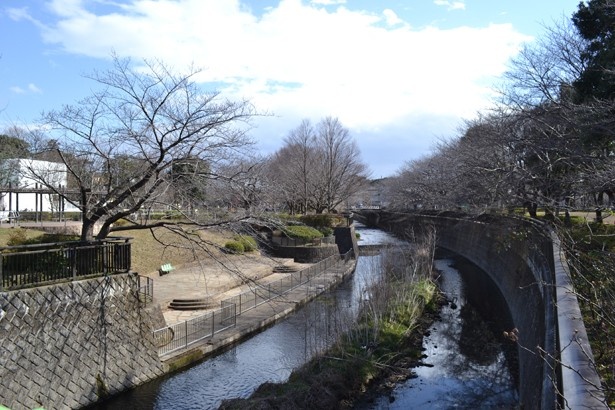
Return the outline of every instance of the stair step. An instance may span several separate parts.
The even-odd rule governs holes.
[[[280,266],[276,266],[273,268],[273,272],[278,273],[288,273],[297,272],[298,270],[297,268],[283,265],[278,265]]]
[[[198,299],[173,299],[169,304],[169,308],[176,310],[195,310],[208,309],[212,307],[212,303],[210,299],[200,298]]]
[[[209,303],[210,301],[210,299],[206,298],[200,298],[196,299],[174,299],[173,298],[172,303]]]

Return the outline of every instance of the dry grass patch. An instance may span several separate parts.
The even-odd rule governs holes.
[[[144,274],[157,271],[160,266],[165,263],[172,263],[175,267],[201,259],[207,259],[222,254],[215,246],[223,247],[228,240],[232,239],[234,234],[230,232],[210,230],[191,233],[210,243],[205,249],[201,249],[192,242],[185,238],[164,228],[155,228],[154,233],[161,241],[156,240],[150,230],[130,230],[121,232],[121,236],[133,238],[132,243],[132,270],[139,273]],[[6,246],[12,234],[14,234],[16,229],[24,228],[0,228],[0,246]],[[24,229],[28,238],[44,235],[43,231],[31,229]]]
[[[176,267],[184,264],[221,255],[221,251],[216,247],[223,247],[226,242],[234,236],[232,232],[210,230],[206,231],[190,232],[190,234],[203,240],[202,244],[206,249],[197,246],[195,242],[164,228],[156,228],[153,235],[150,230],[131,230],[122,232],[122,236],[133,238],[132,245],[132,270],[139,273],[144,274],[157,271],[161,264],[170,263]],[[204,242],[210,243],[205,246]]]
[[[28,239],[40,236],[45,233],[42,231],[31,229],[25,229],[17,227],[9,227],[7,228],[0,228],[0,246],[7,246],[11,236],[15,234],[16,230],[22,231],[21,230],[25,231],[26,236]]]

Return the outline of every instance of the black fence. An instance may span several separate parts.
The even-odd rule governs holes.
[[[153,283],[154,285],[153,279],[142,275],[138,275],[138,284],[139,288],[138,292],[139,300],[143,305],[143,306],[147,306],[147,304],[153,302],[153,290],[154,292]]]
[[[266,302],[277,298],[300,285],[309,284],[306,288],[306,296],[319,294],[325,290],[329,280],[322,275],[327,269],[346,265],[353,257],[352,250],[343,255],[334,255],[300,271],[291,273],[287,277],[241,294],[221,301],[221,307],[209,313],[153,331],[153,336],[160,356],[175,352],[214,335],[225,330],[236,326],[237,316]]]
[[[234,303],[223,303],[221,308],[197,317],[153,331],[153,337],[160,356],[185,348],[204,339],[209,338],[218,333],[236,325],[236,307]]]
[[[82,242],[68,242],[7,247],[0,247],[0,291],[44,285],[60,281],[75,280],[109,274],[124,273],[130,271],[131,261],[131,238],[110,238],[102,241]]]
[[[294,289],[299,286],[307,283],[311,283],[318,288],[320,284],[316,283],[321,274],[331,268],[344,265],[352,258],[352,250],[343,255],[333,255],[300,271],[290,273],[285,277],[277,281],[263,285],[226,299],[221,302],[223,304],[233,304],[237,306],[237,315],[254,308],[264,303],[274,299]]]

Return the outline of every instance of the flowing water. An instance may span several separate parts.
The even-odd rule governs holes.
[[[151,382],[92,407],[94,409],[216,409],[225,398],[248,397],[261,383],[286,381],[293,370],[309,360],[313,354],[327,348],[344,328],[353,322],[366,287],[379,276],[379,256],[360,256],[354,275],[335,290],[323,295],[293,315],[234,347],[184,370]],[[458,340],[464,332],[464,318],[459,314],[463,308],[463,294],[458,294],[458,308],[444,307],[442,314],[442,321],[434,325],[430,336],[425,339],[427,362],[435,366],[416,368],[419,377],[414,385],[400,386],[391,397],[383,397],[374,403],[375,408],[445,408],[452,403],[447,399],[458,396],[458,392],[476,392],[492,388],[485,383],[494,379],[495,372],[504,372],[501,379],[510,381],[509,373],[500,364],[505,361],[501,353],[489,353],[489,362],[474,363],[461,353]],[[360,227],[356,230],[361,234],[360,244],[402,243],[385,232]],[[462,286],[458,276],[443,273],[443,287],[453,296]],[[437,267],[444,272],[449,271],[447,261],[439,260]],[[513,396],[515,392],[508,388],[503,389]],[[438,404],[437,399],[446,399]],[[500,403],[495,400],[489,403]]]
[[[474,274],[470,270],[477,270],[464,263],[462,272],[456,268],[456,259],[436,259],[435,268],[440,274],[440,287],[450,302],[441,309],[440,319],[433,324],[423,339],[423,345],[425,356],[424,365],[414,368],[416,376],[397,386],[389,395],[380,397],[369,409],[501,409],[516,408],[519,404],[513,376],[503,348],[507,344],[492,328],[498,326],[497,320],[489,326],[474,307],[468,300],[462,274]]]

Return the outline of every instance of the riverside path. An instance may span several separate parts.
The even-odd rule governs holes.
[[[250,293],[255,294],[254,299],[258,298],[259,302],[255,307],[246,308],[235,288],[222,295],[223,300],[235,302],[232,310],[234,314],[230,317],[228,307],[212,312],[204,312],[199,316],[192,312],[192,318],[155,331],[155,339],[159,341],[159,353],[166,370],[172,371],[216,353],[264,329],[290,314],[323,292],[336,286],[354,271],[356,264],[356,259],[336,255],[335,262],[316,271],[311,267],[304,270],[312,269],[312,273],[306,272],[309,278],[304,277],[293,286],[284,286],[284,281],[292,275],[298,278],[299,272],[291,273],[275,282],[264,282],[252,284],[251,289],[241,294],[251,299]],[[194,330],[195,326],[205,327],[204,336],[191,338],[190,333],[199,333],[200,329]],[[171,342],[184,337],[177,347],[170,349],[166,348]],[[224,316],[224,326],[220,326],[214,312]],[[270,294],[271,298],[261,297],[264,292]],[[277,290],[271,293],[272,284]],[[168,311],[165,316],[169,322]]]

